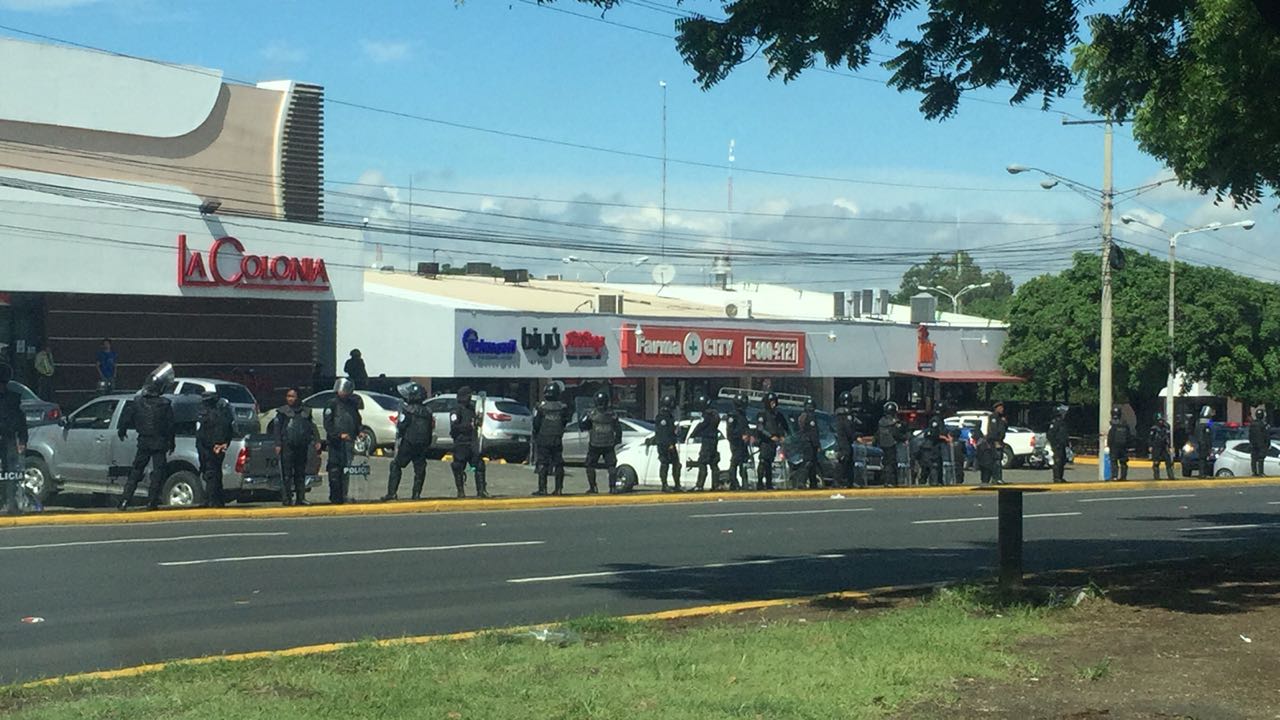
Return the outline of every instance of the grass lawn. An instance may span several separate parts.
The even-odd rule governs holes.
[[[286,720],[292,718],[424,718],[494,720],[509,718],[606,718],[682,720],[879,717],[923,699],[947,693],[948,680],[958,676],[998,680],[1029,668],[1008,650],[1016,640],[1051,632],[1054,625],[1046,610],[1017,607],[990,611],[969,591],[953,591],[895,609],[870,612],[831,611],[803,608],[676,625],[587,618],[565,624],[570,642],[544,642],[525,636],[491,634],[470,640],[391,646],[362,645],[325,655],[169,667],[153,674],[108,681],[89,681],[28,688],[0,688],[0,716],[26,720],[40,718],[182,718]]]

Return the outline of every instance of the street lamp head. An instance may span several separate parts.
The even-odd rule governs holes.
[[[1042,180],[1039,184],[1042,188],[1046,190],[1050,190],[1057,186],[1060,183],[1056,180],[1051,179]]]
[[[1138,221],[1137,219],[1130,215],[1125,214],[1120,217],[1121,222],[1125,224],[1130,224]]]
[[[918,285],[918,290],[927,292],[931,290],[933,289],[930,286]]]
[[[659,85],[661,88],[665,88],[667,85],[668,84],[664,81],[659,80]]]
[[[990,282],[986,282],[973,286],[976,288],[987,288],[991,287],[992,283]]]
[[[572,255],[562,258],[562,263],[568,264],[575,263],[579,261],[578,257]]]
[[[1031,168],[1022,165],[1016,164],[1011,164],[1006,167],[1007,172],[1010,174],[1018,174],[1029,171]]]
[[[1250,230],[1254,228],[1256,224],[1252,219],[1240,221],[1239,226],[1245,230]]]
[[[648,256],[641,256],[634,259],[632,263],[633,265],[638,266],[643,264],[649,261],[650,257]]]

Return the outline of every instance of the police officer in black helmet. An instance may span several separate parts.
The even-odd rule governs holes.
[[[819,462],[820,448],[820,437],[817,419],[816,405],[811,398],[805,401],[803,411],[797,420],[802,462],[798,468],[798,486],[803,487],[807,484],[808,489],[818,489],[821,483]]]
[[[0,364],[0,471],[4,472],[0,479],[0,487],[3,491],[1,508],[4,514],[14,515],[18,513],[17,493],[22,466],[22,456],[28,440],[28,429],[25,415],[21,407],[21,398],[17,393],[10,390],[8,384],[12,379],[12,368],[6,364]]]
[[[1069,433],[1066,418],[1068,410],[1067,405],[1058,405],[1055,409],[1054,416],[1049,425],[1047,435],[1047,440],[1053,454],[1052,469],[1052,482],[1057,483],[1065,483],[1065,466],[1067,458],[1069,442]],[[1168,437],[1164,438],[1165,452],[1167,457]],[[1153,453],[1153,458],[1157,457]]]
[[[698,473],[695,490],[700,491],[705,490],[705,482],[709,472],[712,480],[711,490],[716,491],[720,484],[718,464],[720,458],[718,451],[720,417],[714,406],[713,400],[706,396],[700,396],[696,402],[702,413],[700,421],[690,432],[690,437],[699,440],[699,454],[696,462]]]
[[[845,390],[838,398],[838,405],[835,411],[836,465],[834,483],[841,487],[853,487],[855,483],[853,454],[855,445],[858,441],[856,427],[853,416],[853,394]]]
[[[323,415],[323,421],[328,453],[326,468],[328,475],[330,504],[345,504],[350,486],[347,471],[353,460],[355,440],[363,426],[361,414],[362,402],[358,396],[354,395],[355,386],[352,380],[347,378],[338,378],[334,384],[335,395],[326,406]]]
[[[1251,448],[1251,472],[1256,478],[1265,475],[1265,459],[1270,448],[1270,433],[1264,408],[1256,408],[1253,421],[1250,425],[1248,435]]]
[[[125,440],[129,429],[137,431],[137,448],[129,477],[118,505],[122,512],[129,505],[147,467],[151,466],[148,510],[155,510],[159,505],[164,484],[167,455],[175,449],[175,422],[171,401],[162,395],[175,378],[172,365],[165,363],[149,375],[139,396],[127,403],[121,417],[118,432],[119,439]]]
[[[751,432],[746,414],[748,399],[745,394],[738,394],[733,401],[733,409],[726,419],[726,432],[731,452],[729,472],[729,482],[731,490],[738,490],[746,488],[748,484],[748,467],[750,463],[749,442]]]
[[[1201,477],[1212,477],[1213,428],[1215,413],[1214,408],[1208,405],[1203,405],[1201,410],[1196,429],[1196,449],[1199,461]]]
[[[1111,468],[1111,479],[1121,481],[1127,480],[1129,452],[1129,447],[1132,440],[1132,433],[1128,425],[1123,419],[1122,410],[1118,407],[1113,407],[1111,423],[1107,437]]]
[[[659,476],[663,492],[681,492],[680,477],[681,470],[677,447],[677,441],[674,411],[676,406],[676,398],[668,394],[661,398],[659,411],[654,418],[655,432],[652,445],[655,445],[659,464]],[[668,485],[668,472],[673,480],[673,486]]]
[[[219,397],[215,391],[202,392],[202,404],[198,418],[196,435],[197,447],[201,475],[205,490],[205,503],[208,507],[219,508],[224,507],[225,503],[223,495],[223,465],[227,450],[234,434],[234,418],[228,402]]]
[[[904,480],[909,478],[898,478],[898,463],[899,445],[906,437],[906,430],[898,415],[898,406],[896,402],[885,402],[883,414],[877,425],[876,438],[876,445],[882,450],[882,474],[884,486],[897,486],[900,480]]]
[[[789,435],[789,425],[786,418],[778,408],[779,402],[777,395],[769,391],[764,398],[764,408],[757,418],[757,435],[759,459],[759,466],[757,472],[757,490],[773,490],[773,470],[779,444]]]
[[[411,499],[420,500],[426,478],[427,456],[434,434],[434,416],[426,405],[427,395],[425,388],[417,382],[410,381],[397,386],[397,392],[403,400],[396,422],[396,437],[395,454],[389,470],[387,494],[381,499],[385,502],[397,500],[398,489],[404,468],[412,462],[414,469],[414,476]]]
[[[532,495],[539,496],[547,496],[548,476],[554,474],[555,485],[552,494],[562,495],[565,475],[563,453],[563,435],[571,420],[572,412],[568,405],[560,400],[561,394],[559,383],[551,383],[543,389],[544,400],[536,407],[533,419],[533,430],[535,461],[539,488]]]
[[[455,405],[450,415],[450,434],[453,441],[453,458],[451,466],[458,498],[465,497],[465,469],[469,464],[473,471],[477,498],[488,498],[486,479],[486,465],[479,448],[479,439],[480,425],[482,421],[475,408],[471,388],[464,386],[458,390]]]
[[[588,433],[588,447],[586,459],[586,472],[589,486],[587,494],[598,494],[597,470],[603,468],[607,470],[610,495],[619,492],[617,485],[617,464],[615,447],[621,441],[622,429],[616,414],[610,409],[610,391],[600,390],[594,394],[594,408],[580,421],[581,428]],[[628,491],[633,489],[629,486],[624,490]]]
[[[1172,456],[1170,451],[1171,429],[1162,413],[1156,412],[1154,418],[1154,422],[1149,431],[1149,442],[1152,465],[1153,479],[1160,480],[1160,464],[1164,464],[1167,470],[1168,479],[1175,480]]]

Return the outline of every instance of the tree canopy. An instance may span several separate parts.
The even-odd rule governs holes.
[[[1280,125],[1274,122],[1280,103],[1280,4],[1270,0],[1127,0],[1113,11],[1091,13],[1092,0],[722,0],[723,19],[696,15],[675,20],[677,49],[705,89],[715,85],[756,55],[766,60],[769,77],[790,81],[818,64],[855,71],[875,62],[890,71],[889,86],[921,94],[920,111],[931,120],[955,115],[967,90],[1008,88],[1011,104],[1035,99],[1046,109],[1081,81],[1087,106],[1102,116],[1132,120],[1135,137],[1146,152],[1167,163],[1187,186],[1228,196],[1246,206],[1280,187]],[[626,0],[578,0],[608,10]]]
[[[969,286],[989,283],[991,287],[975,289],[963,295],[960,299],[961,309],[964,313],[1001,320],[1005,318],[1009,299],[1013,296],[1014,288],[1011,278],[1005,273],[998,271],[984,272],[968,253],[961,251],[951,255],[935,254],[923,263],[914,265],[904,273],[900,290],[893,296],[892,301],[899,304],[909,304],[910,298],[920,293],[920,287],[940,287],[954,294]],[[938,298],[940,311],[954,311],[951,299],[939,293],[932,293]]]

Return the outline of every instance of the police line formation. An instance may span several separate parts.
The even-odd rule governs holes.
[[[908,447],[909,433],[894,402],[887,402],[871,438],[861,437],[854,418],[852,394],[845,392],[835,410],[835,486],[866,487],[867,446],[880,448],[882,484],[891,488],[909,480],[913,465],[919,481],[931,485],[962,484],[966,452],[958,428],[947,428],[940,413],[933,415],[913,453]],[[763,407],[752,424],[747,417],[748,396],[736,395],[723,424],[730,451],[727,478],[722,482],[719,466],[720,414],[713,399],[702,396],[694,403],[701,416],[688,435],[698,442],[698,456],[688,461],[698,472],[692,491],[703,491],[710,476],[712,490],[746,490],[754,447],[757,490],[774,490],[774,469],[780,445],[793,431],[775,393],[765,393]],[[164,394],[176,379],[172,365],[165,363],[148,375],[136,402],[127,405],[117,431],[123,441],[131,429],[137,433],[136,451],[118,508],[128,508],[149,465],[151,488],[162,487],[167,456],[175,447],[175,421],[171,402]],[[320,431],[295,389],[290,389],[270,428],[280,463],[283,505],[305,505],[307,459],[322,448]],[[383,501],[396,501],[403,472],[410,463],[415,467],[411,499],[421,499],[435,426],[425,387],[414,381],[396,387],[404,402],[397,419],[396,447]],[[346,503],[355,442],[363,425],[360,400],[350,379],[338,378],[334,396],[322,413],[330,503]],[[565,475],[562,442],[574,412],[562,399],[559,384],[549,384],[534,414],[531,463],[537,470],[536,496],[563,494]],[[195,435],[207,507],[223,507],[222,478],[224,457],[234,434],[232,413],[226,402],[213,391],[204,392]],[[587,494],[598,494],[598,470],[606,470],[609,493],[631,492],[633,484],[619,484],[616,450],[622,436],[620,417],[610,406],[610,393],[601,390],[593,397],[593,407],[579,423],[589,436],[586,460]],[[460,388],[449,418],[453,444],[451,468],[458,498],[466,497],[466,470],[471,469],[476,497],[488,498],[485,461],[478,442],[482,418],[476,411],[470,387]],[[5,481],[5,513],[16,514],[16,492],[28,432],[17,394],[6,390],[12,369],[0,364],[0,455]],[[666,394],[654,419],[655,433],[644,442],[656,448],[662,492],[682,492],[675,398]],[[982,483],[1003,484],[1001,462],[1007,428],[1003,403],[995,403],[986,433],[975,427],[970,434]],[[819,488],[821,447],[815,403],[808,398],[796,422],[798,487]],[[1116,408],[1108,435],[1113,479],[1126,480],[1132,433]],[[1053,452],[1052,481],[1063,484],[1068,442],[1067,406],[1057,406],[1046,437]],[[1158,413],[1149,436],[1154,477],[1159,480],[1161,463],[1174,478],[1167,421]],[[1266,448],[1266,422],[1261,409],[1249,433],[1262,435],[1252,446]],[[1206,406],[1202,412],[1199,434],[1207,435],[1213,410]],[[147,509],[157,509],[161,494],[151,492]],[[1254,474],[1261,474],[1262,457],[1254,452]]]

